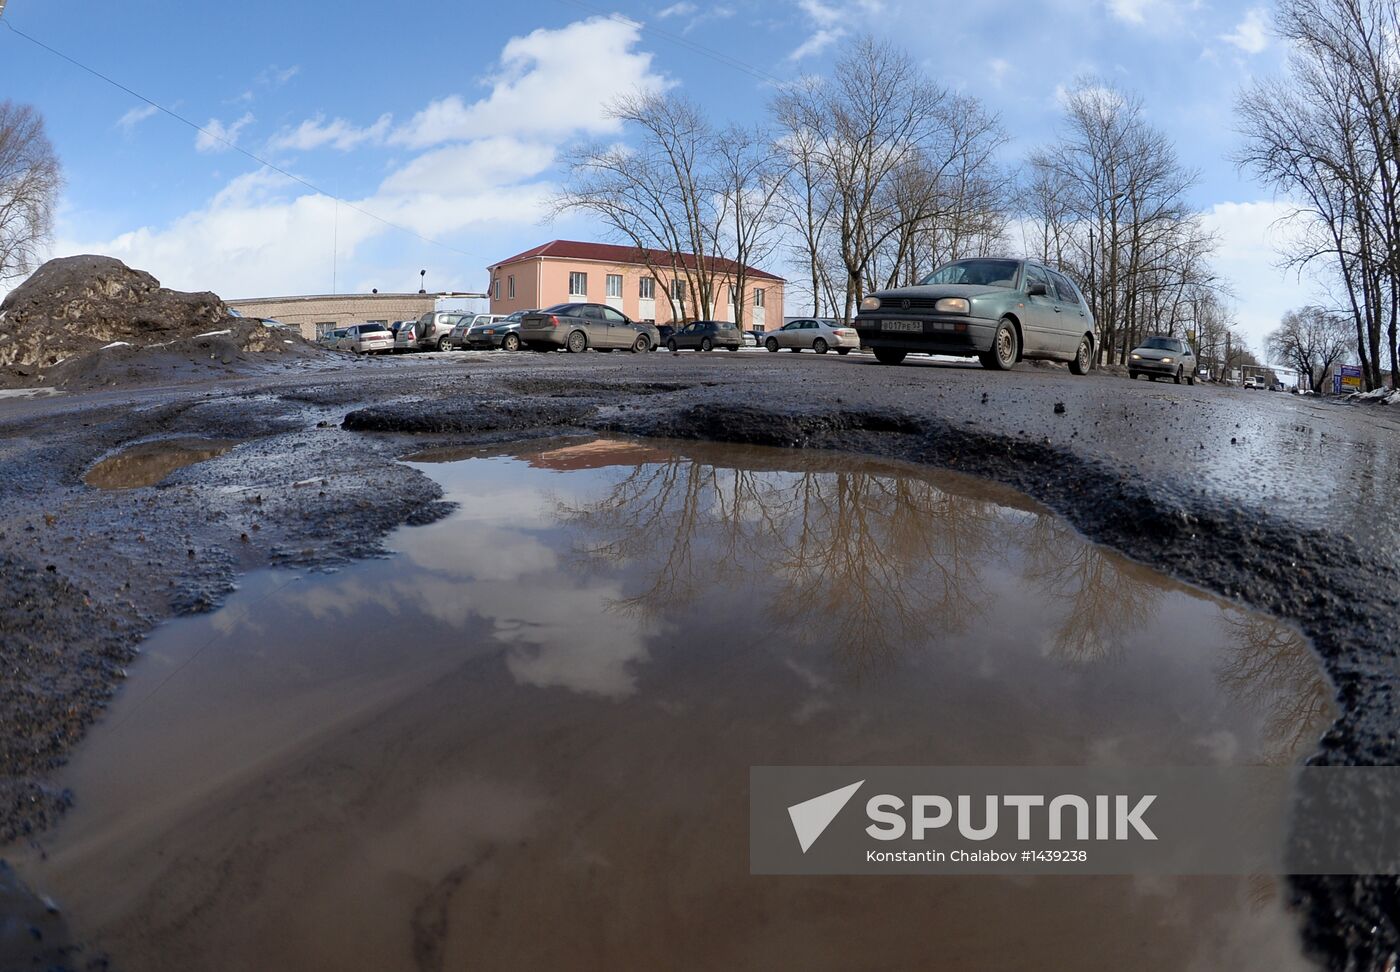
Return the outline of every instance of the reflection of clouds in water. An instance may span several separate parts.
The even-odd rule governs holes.
[[[647,658],[646,641],[662,629],[658,622],[641,620],[620,612],[600,612],[599,605],[619,600],[624,594],[620,582],[598,582],[590,587],[572,587],[553,578],[528,591],[516,587],[501,591],[498,597],[480,607],[480,614],[495,621],[495,638],[512,646],[507,658],[507,666],[518,682],[543,687],[563,687],[573,691],[613,698],[624,698],[636,690],[636,675],[632,665]]]
[[[557,555],[535,537],[517,530],[500,528],[480,523],[450,524],[446,529],[421,531],[412,541],[401,545],[405,558],[418,568],[464,580],[487,581],[512,581],[555,567],[559,561]]]

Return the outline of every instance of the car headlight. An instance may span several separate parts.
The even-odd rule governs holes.
[[[1173,363],[1173,358],[1169,356],[1159,359],[1164,363]]]
[[[881,305],[881,301],[878,297],[868,296],[861,301],[860,310],[865,311],[874,311],[880,309]]]
[[[1142,356],[1136,353],[1133,353],[1130,357],[1134,360],[1140,360]]]
[[[935,311],[940,313],[967,314],[970,310],[970,304],[969,300],[962,298],[944,298],[936,301],[934,308]]]

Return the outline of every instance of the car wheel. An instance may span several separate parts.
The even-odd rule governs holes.
[[[667,349],[673,353],[677,353],[679,349],[678,344],[673,338],[667,341]]]
[[[1019,355],[1019,339],[1014,324],[1008,319],[1003,318],[999,323],[994,334],[991,350],[980,356],[981,364],[990,370],[1007,371],[1013,367]]]
[[[582,353],[587,350],[588,342],[585,334],[581,331],[576,330],[571,333],[567,339],[566,350],[572,353]]]
[[[1179,367],[1174,377],[1174,383],[1178,385],[1182,384],[1182,369]]]
[[[514,352],[519,350],[521,346],[521,342],[519,336],[515,334],[508,334],[503,338],[502,345],[502,349],[509,352]]]
[[[1187,377],[1187,382],[1188,386],[1194,387],[1196,383],[1196,380],[1194,376]]]
[[[703,338],[700,344],[700,351],[705,352],[710,352],[713,348],[712,340],[708,338]]]
[[[874,353],[876,358],[879,363],[887,365],[898,365],[905,359],[907,352],[903,350],[888,348],[875,348]]]
[[[740,350],[740,346],[736,345],[729,345],[726,349],[732,352],[736,352]]]
[[[650,347],[650,343],[646,335],[639,335],[633,345],[632,349],[634,353],[638,353],[647,352]]]
[[[1092,353],[1091,339],[1086,335],[1081,341],[1074,358],[1070,365],[1070,372],[1077,376],[1086,375],[1090,369]]]
[[[775,338],[770,338],[764,343],[768,352],[777,352],[779,349],[779,345]]]
[[[813,349],[816,353],[821,354],[827,353],[829,346],[825,340],[821,338],[816,338],[813,343]]]
[[[850,354],[851,349],[847,348],[838,349],[837,353],[842,356]]]
[[[450,341],[450,337],[443,337],[438,340],[436,347],[437,351],[444,352],[451,349]]]

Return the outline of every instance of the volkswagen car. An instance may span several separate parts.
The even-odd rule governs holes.
[[[1182,339],[1166,336],[1151,336],[1131,351],[1128,364],[1130,378],[1135,379],[1141,374],[1155,381],[1159,377],[1172,378],[1178,385],[1184,380],[1191,385],[1195,385],[1196,358],[1188,343]]]
[[[1074,284],[1062,273],[1035,262],[1016,259],[980,258],[951,262],[928,275],[919,285],[879,291],[864,298],[855,324],[862,346],[871,350],[881,364],[899,365],[909,353],[977,358],[989,370],[1008,370],[1024,358],[1066,362],[1076,376],[1088,373],[1097,346],[1094,317]]]

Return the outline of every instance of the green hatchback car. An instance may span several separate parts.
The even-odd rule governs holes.
[[[1080,292],[1065,275],[1036,262],[1015,259],[979,258],[952,262],[936,270],[916,286],[880,291],[864,298],[854,324],[863,347],[871,349],[881,364],[900,364],[909,353],[977,357],[988,370],[1007,370],[1025,358],[1066,362],[1076,376],[1088,373],[1096,346],[1095,320]]]

